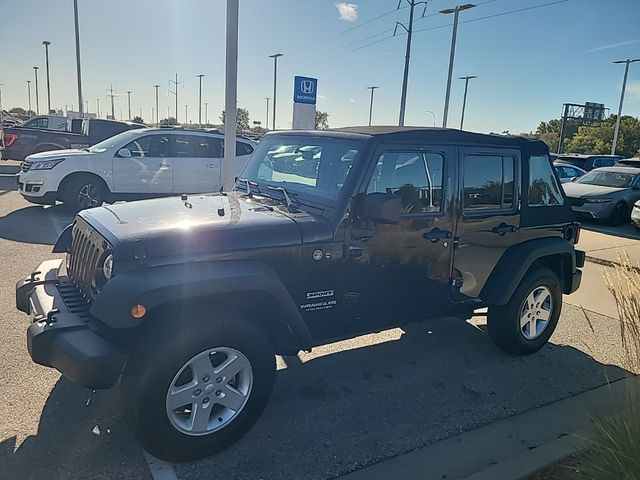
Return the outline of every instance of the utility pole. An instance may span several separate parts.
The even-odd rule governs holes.
[[[398,26],[402,27],[407,33],[407,39],[406,48],[404,69],[399,118],[399,126],[404,126],[405,119],[406,101],[408,79],[411,47],[414,15],[414,9],[416,5],[423,4],[424,6],[422,17],[424,17],[426,11],[427,3],[426,1],[406,0],[410,7],[409,19],[408,26],[407,26],[397,21],[394,30],[394,36],[396,36]],[[399,0],[397,8],[398,10],[403,0]]]
[[[31,81],[29,80],[27,80],[28,88],[28,112],[30,116],[31,108],[31,87],[30,85]]]
[[[280,53],[276,53],[268,56],[274,59],[274,71],[273,94],[273,112],[272,129],[276,131],[276,103],[277,81],[277,61],[279,57],[284,55]]]
[[[204,103],[205,107],[205,124],[207,125],[209,124],[208,119],[208,102],[206,102]]]
[[[39,67],[35,66],[32,68],[34,69],[35,81],[35,90],[36,110],[36,115],[39,115],[39,99],[38,78],[38,71]]]
[[[443,119],[443,128],[446,128],[447,124],[450,94],[455,54],[459,12],[475,7],[477,5],[469,4],[460,5],[453,8],[440,11],[443,14],[454,14],[454,18],[452,38],[447,83]]]
[[[156,123],[159,127],[160,122],[159,121],[159,108],[158,93],[160,85],[156,84],[155,86],[154,84],[155,90],[155,102],[156,104],[155,109]]]
[[[185,105],[185,125],[189,124],[188,123],[188,105]]]
[[[132,91],[127,91],[128,103],[128,121],[131,121],[131,95]]]
[[[632,62],[633,63],[640,61],[640,59],[635,59],[633,60],[628,59],[612,62],[618,64],[625,63],[625,68],[622,86],[618,112],[616,120],[614,135],[612,145],[611,154],[615,155],[621,119],[622,110],[626,86],[628,74],[629,66]]]
[[[238,32],[239,0],[226,0],[226,36],[225,87],[225,111],[224,134],[224,155],[222,167],[222,190],[231,191],[235,184],[236,170],[235,172],[236,156],[237,110],[237,88],[238,54]]]
[[[201,117],[202,109],[202,78],[206,75],[202,74],[196,75],[199,79],[199,93],[198,114],[198,124],[199,128],[202,128],[202,121]]]
[[[84,117],[83,112],[82,92],[81,79],[80,47],[79,38],[79,32],[78,9],[77,0],[74,0],[74,10],[75,32],[76,59],[77,77],[77,82],[78,98],[80,119]]]
[[[269,103],[270,99],[269,97],[265,97],[266,103],[266,116],[265,129],[269,130],[268,129],[269,113]]]
[[[115,119],[114,100],[115,95],[117,92],[113,90],[112,84],[109,90],[107,91],[111,92],[106,96],[110,98],[111,104],[111,116],[114,121]]]
[[[370,86],[366,88],[371,90],[370,96],[370,100],[369,117],[368,126],[371,126],[372,122],[372,113],[374,97],[374,90],[378,88],[380,88],[376,86]]]
[[[42,43],[45,47],[45,55],[46,69],[47,91],[48,108],[47,113],[50,114],[51,112],[50,86],[49,61],[48,48],[51,43],[50,41],[43,41]]]
[[[96,117],[99,118],[100,118],[100,107],[99,103],[100,99],[98,97],[96,100]]]
[[[169,80],[169,87],[171,87],[172,82],[173,83],[175,87],[175,91],[174,91],[169,88],[169,93],[175,95],[175,113],[176,123],[178,123],[178,87],[184,85],[184,82],[178,82],[178,74],[176,73],[175,77],[175,81],[171,80]]]
[[[465,80],[465,86],[463,99],[462,114],[461,112],[460,130],[464,129],[463,128],[464,118],[465,113],[466,103],[468,87],[468,83],[470,79],[473,79],[478,77],[476,76],[470,75],[472,76],[467,76],[459,77],[459,79]]]

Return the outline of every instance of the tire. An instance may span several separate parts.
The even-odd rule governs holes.
[[[559,278],[553,271],[545,267],[534,267],[524,277],[507,304],[503,306],[489,306],[487,321],[487,330],[492,341],[502,350],[513,355],[527,355],[536,352],[546,344],[556,328],[562,306],[562,290]],[[535,310],[531,310],[527,304],[534,298],[542,301],[540,306],[537,301],[534,305]],[[530,319],[535,321],[529,321],[523,325],[523,319]],[[535,332],[531,328],[533,324],[537,325]],[[547,317],[546,324],[540,319]],[[539,311],[541,315],[536,315]]]
[[[130,429],[147,451],[160,459],[171,462],[193,461],[213,454],[228,447],[241,438],[256,422],[269,400],[275,377],[275,356],[270,342],[264,333],[241,319],[228,316],[222,321],[201,321],[193,325],[184,325],[177,331],[172,331],[170,327],[150,330],[150,334],[136,349],[123,374],[121,388],[125,416]],[[222,372],[206,371],[213,363],[205,358],[223,359],[221,366],[234,355],[244,369],[229,379]],[[245,396],[236,411],[224,407],[221,392],[231,393],[231,387]],[[180,392],[184,385],[191,385],[186,389],[192,394],[175,400],[171,392]],[[196,385],[190,363],[196,365],[201,374]],[[186,399],[193,404],[171,409]],[[212,357],[205,353],[211,349],[216,350]],[[247,365],[251,374],[247,377]],[[229,399],[237,400],[237,394]]]
[[[103,202],[107,200],[108,194],[108,190],[102,179],[94,175],[77,175],[66,181],[62,189],[61,197],[66,209],[73,212],[77,212],[89,208],[101,206]]]
[[[630,221],[630,214],[626,204],[623,202],[618,202],[615,206],[610,218],[609,223],[614,226],[618,226]]]

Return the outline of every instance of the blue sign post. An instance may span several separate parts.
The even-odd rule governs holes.
[[[317,79],[308,77],[298,76],[294,76],[294,103],[300,103],[316,105],[317,89]]]

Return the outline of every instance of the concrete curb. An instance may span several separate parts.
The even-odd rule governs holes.
[[[344,480],[384,480],[396,478],[410,479],[417,478],[425,479],[504,480],[522,479],[582,448],[594,417],[616,414],[623,410],[629,399],[629,392],[640,389],[640,380],[636,377],[628,377],[521,414],[512,416],[477,429],[464,433],[351,473],[340,478]]]

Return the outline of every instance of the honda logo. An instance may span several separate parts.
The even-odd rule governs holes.
[[[314,93],[314,86],[312,81],[310,80],[302,80],[300,86],[301,92],[305,94],[309,94],[310,95]]]

